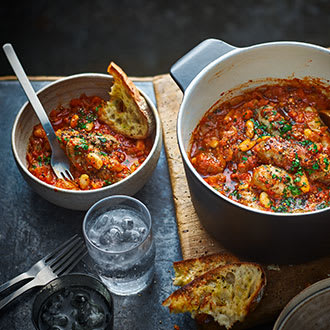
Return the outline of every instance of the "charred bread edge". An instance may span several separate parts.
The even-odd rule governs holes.
[[[148,105],[147,101],[146,101],[132,81],[128,77],[124,71],[117,65],[113,62],[111,62],[108,67],[107,72],[112,75],[115,83],[115,77],[120,80],[123,85],[130,91],[132,99],[133,99],[141,113],[144,118],[145,118],[148,128],[145,138],[151,135],[155,128],[155,121],[151,110]]]
[[[163,301],[162,305],[169,307],[171,313],[172,311],[171,307],[168,303],[169,298],[174,299],[182,293],[184,294],[185,291],[189,291],[189,288],[197,285],[203,281],[208,282],[209,280],[213,280],[213,277],[219,270],[234,266],[234,265],[238,266],[245,265],[253,265],[260,269],[262,274],[261,282],[259,286],[254,294],[251,298],[250,303],[245,307],[246,313],[254,309],[260,301],[262,297],[264,292],[264,288],[267,282],[265,273],[262,267],[258,264],[250,262],[237,262],[217,267],[202,275],[196,278],[196,279],[172,293],[167,299]]]

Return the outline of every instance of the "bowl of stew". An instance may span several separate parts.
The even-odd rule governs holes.
[[[280,262],[293,261],[312,257],[329,249],[327,234],[330,228],[330,131],[322,120],[322,115],[327,115],[330,108],[330,50],[318,46],[296,42],[273,42],[242,48],[238,48],[216,39],[208,39],[197,46],[172,66],[171,75],[185,93],[179,112],[177,126],[178,142],[193,203],[200,220],[207,231],[222,243],[225,247],[246,258]]]
[[[72,182],[57,178],[51,168],[50,163],[51,150],[46,136],[29,102],[25,103],[20,110],[13,125],[12,134],[12,151],[18,167],[24,178],[34,191],[50,202],[62,207],[77,210],[86,210],[97,201],[105,197],[118,194],[133,195],[142,188],[152,174],[159,159],[162,142],[161,125],[157,110],[151,100],[140,90],[141,95],[145,98],[154,118],[155,124],[154,132],[145,139],[131,139],[115,132],[106,124],[98,119],[98,110],[109,98],[109,94],[113,81],[111,75],[92,73],[84,73],[66,77],[51,83],[40,90],[37,94],[47,113],[60,143],[70,151],[69,155],[72,165],[70,169],[75,179]],[[98,166],[99,162],[108,166]],[[81,157],[87,153],[86,157]]]

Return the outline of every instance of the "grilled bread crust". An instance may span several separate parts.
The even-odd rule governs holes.
[[[155,124],[153,115],[146,101],[142,96],[134,84],[120,67],[113,62],[111,62],[108,68],[108,73],[112,75],[114,82],[110,92],[110,100],[104,104],[102,108],[99,111],[99,119],[112,127],[117,132],[131,138],[140,139],[146,139],[154,130]]]
[[[197,258],[188,259],[176,262],[173,263],[175,273],[175,277],[172,283],[177,286],[183,286],[187,284],[193,280],[197,277],[217,267],[226,265],[230,263],[239,262],[239,259],[232,255],[223,253],[224,254],[214,254]]]
[[[245,262],[239,262],[218,267],[198,277],[193,281],[174,292],[163,302],[163,306],[168,306],[171,312],[178,313],[189,312],[195,317],[204,314],[210,315],[221,325],[229,329],[238,321],[242,322],[250,310],[254,309],[257,304],[261,299],[266,282],[265,274],[261,266],[253,263]]]

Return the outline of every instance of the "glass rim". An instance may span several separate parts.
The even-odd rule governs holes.
[[[146,241],[150,234],[152,234],[152,220],[151,215],[149,210],[144,203],[137,199],[133,197],[125,195],[112,195],[114,196],[109,196],[102,199],[93,204],[88,210],[84,217],[83,224],[82,228],[84,237],[89,244],[94,248],[98,250],[103,253],[110,254],[123,254],[128,252],[133,251],[138,248]],[[138,204],[145,210],[150,221],[150,225],[148,228],[147,234],[145,236],[142,241],[130,248],[126,250],[118,251],[106,251],[102,249],[93,243],[89,238],[86,232],[86,224],[88,216],[89,216],[98,205],[103,203],[110,199],[118,199],[116,198],[126,199]]]

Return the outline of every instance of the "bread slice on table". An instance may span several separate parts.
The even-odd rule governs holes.
[[[131,138],[140,139],[146,139],[153,131],[155,126],[153,114],[146,101],[134,84],[120,67],[113,62],[111,62],[108,68],[108,73],[113,76],[114,82],[110,92],[110,100],[104,104],[102,108],[99,111],[99,119],[107,124],[117,132]]]
[[[179,313],[190,312],[193,318],[202,314],[211,315],[215,321],[229,329],[238,321],[242,322],[251,309],[252,311],[261,299],[266,282],[265,274],[261,266],[253,263],[243,262],[239,262],[218,267],[198,277],[194,280],[171,294],[162,304],[170,308],[170,312]]]
[[[177,286],[183,286],[187,284],[193,280],[197,277],[217,267],[226,265],[230,263],[239,262],[238,258],[232,255],[223,253],[224,254],[214,254],[197,258],[188,259],[176,262],[173,263],[175,273],[175,277],[172,283]]]

